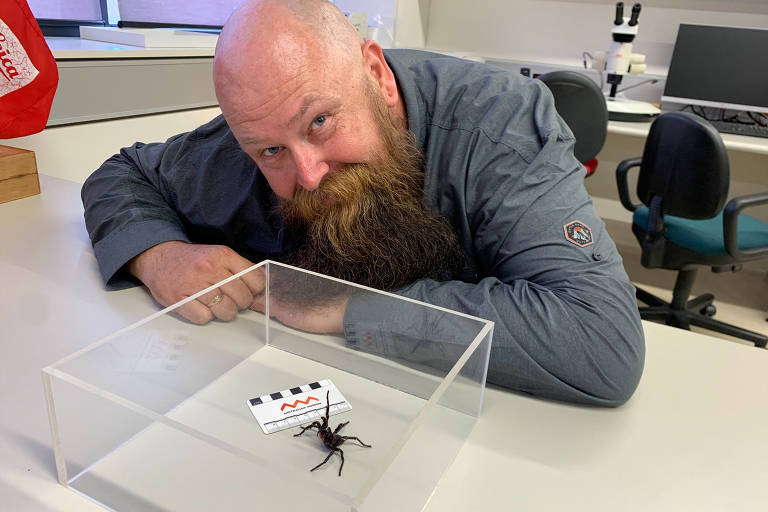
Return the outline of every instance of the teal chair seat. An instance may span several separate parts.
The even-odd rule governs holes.
[[[693,251],[706,254],[726,254],[723,230],[723,210],[713,218],[702,220],[693,220],[668,215],[664,215],[665,238],[675,244]],[[738,246],[742,250],[768,246],[768,223],[742,213],[739,217],[738,230]],[[648,227],[648,208],[643,205],[634,210],[633,222],[644,229]]]

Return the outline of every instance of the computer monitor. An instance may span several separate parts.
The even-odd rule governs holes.
[[[662,100],[664,102],[758,112],[768,112],[768,30],[760,29],[680,24]]]

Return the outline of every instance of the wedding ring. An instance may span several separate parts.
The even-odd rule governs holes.
[[[207,307],[211,307],[222,302],[223,298],[223,294],[217,294],[210,303],[207,304]]]

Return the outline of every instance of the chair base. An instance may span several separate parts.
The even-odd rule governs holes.
[[[644,290],[637,288],[636,293],[637,299],[648,306],[639,308],[641,319],[655,321],[662,321],[668,325],[688,330],[693,325],[752,342],[757,348],[765,348],[768,344],[768,336],[764,335],[713,319],[716,310],[713,304],[714,298],[713,294],[706,294],[687,300],[695,275],[696,270],[684,270],[679,273],[672,302],[667,302],[656,296]]]

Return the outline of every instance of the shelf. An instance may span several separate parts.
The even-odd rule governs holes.
[[[215,48],[147,48],[74,38],[62,37],[50,37],[46,39],[57,61],[66,60],[114,59],[153,58],[193,58],[214,57]]]

